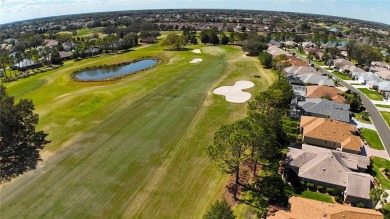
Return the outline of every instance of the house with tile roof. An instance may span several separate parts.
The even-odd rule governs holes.
[[[283,54],[287,56],[291,56],[291,54],[289,52],[282,49],[277,46],[269,44],[268,43],[269,48],[268,46],[267,52],[271,54],[273,57]]]
[[[381,70],[383,71],[379,71],[375,72],[376,75],[383,80],[390,81],[390,70]]]
[[[267,218],[270,219],[369,219],[383,219],[384,217],[380,212],[370,209],[366,209],[348,206],[349,205],[334,204],[298,197],[290,197],[289,200],[289,204],[288,209],[281,209],[275,212],[269,212]]]
[[[335,59],[333,63],[334,63],[334,67],[336,70],[340,70],[340,71],[349,73],[356,72],[365,72],[364,70],[358,67],[357,67],[351,62],[347,60],[343,59]]]
[[[356,154],[360,154],[363,144],[361,138],[357,134],[359,129],[354,125],[349,123],[338,121],[333,119],[325,118],[321,118],[309,116],[301,116],[300,126],[302,135],[303,137],[302,142],[304,143],[318,146],[335,150],[339,150],[345,152]]]
[[[299,110],[300,115],[312,116],[325,118],[329,118],[340,121],[346,122],[350,122],[350,104],[339,103],[325,99],[319,98],[306,98],[302,101],[297,101],[297,103],[292,105],[295,109]]]
[[[287,161],[288,167],[294,171],[301,180],[312,183],[316,185],[320,185],[326,188],[333,188],[338,187],[343,191],[344,197],[344,202],[352,204],[363,203],[367,206],[371,206],[372,204],[369,195],[370,191],[373,186],[373,178],[371,175],[364,173],[368,168],[370,164],[370,159],[367,157],[349,153],[322,148],[307,144],[303,144],[301,149],[290,147],[287,156]]]
[[[287,75],[297,75],[312,74],[316,74],[321,75],[321,74],[317,72],[315,68],[308,66],[291,66],[283,69],[283,72]]]
[[[288,57],[288,61],[291,65],[292,66],[294,67],[305,66],[305,67],[309,65],[308,64],[300,59],[294,56],[288,56],[287,59]]]
[[[330,87],[334,87],[334,81],[326,76],[312,73],[310,74],[298,75],[298,77],[304,84],[309,85],[325,85]]]
[[[338,89],[334,87],[325,86],[321,85],[323,86],[307,86],[306,89],[306,97],[313,98],[321,98],[325,97],[330,99],[328,100],[334,101],[340,103],[344,103],[345,99],[341,94],[342,93],[341,90]]]

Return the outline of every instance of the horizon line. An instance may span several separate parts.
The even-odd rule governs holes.
[[[316,14],[304,12],[282,11],[269,10],[251,9],[235,9],[213,8],[166,8],[164,9],[144,9],[122,10],[114,10],[90,12],[80,13],[68,14],[48,16],[44,17],[34,18],[16,21],[5,23],[0,23],[0,27],[20,23],[43,19],[57,18],[61,17],[81,15],[96,14],[103,13],[101,14],[108,13],[126,12],[147,11],[163,11],[176,10],[180,10],[184,11],[185,10],[189,11],[194,10],[223,10],[230,11],[234,10],[238,11],[242,11],[265,12],[288,13],[308,15],[323,16],[333,18],[349,19],[352,20],[378,24],[383,25],[389,26],[390,28],[390,24],[380,22],[376,21],[364,20],[356,18],[344,17],[340,16],[320,14]]]

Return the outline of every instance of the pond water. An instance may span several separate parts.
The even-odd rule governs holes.
[[[75,77],[80,80],[100,80],[108,78],[125,74],[129,74],[148,68],[157,64],[157,61],[152,59],[145,59],[147,60],[142,60],[137,62],[122,66],[118,66],[104,67],[99,69],[87,70],[76,74]]]

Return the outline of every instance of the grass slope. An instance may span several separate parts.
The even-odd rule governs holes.
[[[304,198],[311,199],[319,201],[321,201],[329,203],[334,203],[331,196],[327,194],[323,194],[318,192],[308,191],[310,190],[305,190],[299,195]]]
[[[202,55],[189,52],[164,52],[157,44],[127,54],[112,56],[103,56],[78,62],[68,62],[60,69],[48,72],[7,84],[9,93],[20,98],[29,98],[33,99],[41,119],[39,127],[49,133],[49,139],[53,141],[43,152],[45,159],[37,170],[26,174],[2,188],[0,208],[3,217],[26,217],[30,218],[51,217],[79,218],[84,217],[128,217],[149,218],[157,215],[162,218],[201,218],[212,202],[222,197],[227,177],[219,172],[206,156],[205,147],[212,142],[213,134],[220,125],[244,117],[246,112],[246,104],[235,104],[227,103],[222,96],[211,95],[211,90],[220,85],[233,84],[236,80],[249,79],[257,85],[247,90],[253,94],[268,87],[275,77],[270,71],[262,69],[256,58],[243,57],[243,53],[237,47],[204,47]],[[114,63],[147,55],[157,55],[164,60],[163,64],[155,68],[115,82],[79,83],[70,80],[69,73],[76,69],[102,63]],[[203,58],[204,62],[196,64],[187,64],[194,57]],[[251,76],[256,73],[263,77],[257,80]]]
[[[364,128],[361,131],[362,136],[364,137],[370,146],[371,147],[378,150],[384,150],[384,147],[377,132],[373,130]]]
[[[373,159],[372,157],[372,164],[375,176],[378,180],[381,185],[383,189],[390,189],[390,181],[386,179],[384,175],[380,172],[380,168],[389,168],[390,166],[390,161],[378,157],[374,157]]]
[[[331,72],[338,77],[343,80],[352,80],[352,78],[348,75],[338,72]]]
[[[381,101],[383,98],[380,94],[373,90],[371,90],[367,88],[358,88],[358,90],[359,90],[366,95],[369,99],[373,100],[377,100]]]
[[[389,127],[390,127],[390,112],[380,111],[381,114]]]

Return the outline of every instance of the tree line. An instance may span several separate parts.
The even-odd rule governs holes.
[[[270,86],[268,90],[259,93],[248,105],[248,112],[246,117],[233,123],[224,125],[218,129],[215,134],[213,144],[209,145],[206,150],[207,154],[215,163],[221,172],[234,175],[233,197],[238,201],[238,185],[244,185],[240,181],[241,166],[248,162],[251,164],[253,173],[255,177],[254,182],[248,186],[254,195],[252,200],[245,200],[258,203],[258,207],[264,210],[270,204],[275,204],[286,203],[287,197],[283,190],[285,186],[279,174],[279,162],[282,158],[282,151],[290,141],[287,129],[283,123],[289,108],[290,102],[293,97],[291,86],[286,80],[282,79]],[[264,174],[258,175],[258,165],[261,165],[261,170]]]

